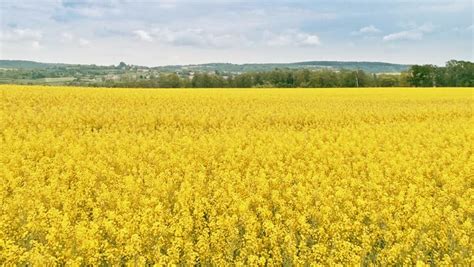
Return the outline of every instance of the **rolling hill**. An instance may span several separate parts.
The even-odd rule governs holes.
[[[259,71],[269,71],[277,68],[286,69],[310,69],[314,70],[319,69],[328,69],[337,70],[341,69],[356,70],[360,69],[367,72],[376,73],[398,73],[408,69],[410,65],[388,63],[382,62],[362,62],[348,61],[304,61],[306,62],[284,63],[265,63],[243,64],[221,63],[191,64],[193,65],[174,65],[150,67],[155,70],[165,72],[173,72],[186,70],[200,72],[208,72],[212,71],[236,73]],[[32,61],[16,60],[0,60],[0,68],[13,69],[37,69],[60,68],[89,68],[92,66],[99,69],[109,69],[114,67],[112,66],[81,65],[75,64],[51,63],[45,63]],[[134,66],[138,68],[150,68],[143,66]]]

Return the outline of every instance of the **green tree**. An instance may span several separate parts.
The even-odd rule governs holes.
[[[446,86],[463,86],[470,87],[474,86],[474,63],[466,61],[449,60],[446,64]]]
[[[166,88],[177,88],[181,87],[181,80],[177,74],[173,73],[173,74],[164,75],[160,76],[159,81],[160,88],[161,87]]]
[[[400,84],[399,75],[381,74],[382,75],[377,75],[377,86],[384,87],[395,87],[400,86]]]
[[[436,86],[436,66],[432,65],[413,65],[410,69],[410,74],[409,81],[412,86],[419,87],[427,87]]]

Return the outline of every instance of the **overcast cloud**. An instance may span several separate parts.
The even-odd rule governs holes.
[[[155,0],[142,1],[122,0],[60,0],[37,1],[0,0],[0,59],[21,59],[48,62],[83,63],[111,65],[123,61],[132,64],[154,66],[158,65],[218,62],[246,63],[251,62],[288,62],[310,60],[384,61],[398,63],[426,63],[443,64],[450,59],[473,60],[473,20],[474,8],[471,0],[371,1],[314,0],[300,1],[264,1]]]

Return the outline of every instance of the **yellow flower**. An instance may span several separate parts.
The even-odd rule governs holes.
[[[244,89],[240,90],[208,89],[199,90],[183,89],[171,90],[84,88],[0,85],[0,263],[7,265],[121,265],[132,266],[155,265],[224,265],[252,266],[305,265],[316,266],[349,265],[473,265],[473,222],[474,202],[472,145],[474,141],[473,89],[463,88],[428,89],[399,88],[387,89]]]

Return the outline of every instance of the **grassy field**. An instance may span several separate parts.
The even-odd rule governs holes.
[[[303,265],[308,263],[326,265],[405,265],[424,264],[469,266],[473,264],[474,170],[473,89],[419,89],[407,88],[385,89],[241,89],[163,90],[16,86],[2,85],[0,89],[1,117],[0,190],[0,264],[28,264],[38,266],[58,264],[112,264],[253,265]]]

